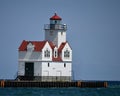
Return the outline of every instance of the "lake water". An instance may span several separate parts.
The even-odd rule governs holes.
[[[0,96],[120,96],[120,82],[112,81],[113,82],[108,82],[109,86],[106,88],[0,88]]]

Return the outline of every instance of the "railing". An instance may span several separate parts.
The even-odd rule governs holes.
[[[50,30],[48,29],[55,30],[67,30],[67,25],[65,24],[45,24],[44,27],[45,30]]]

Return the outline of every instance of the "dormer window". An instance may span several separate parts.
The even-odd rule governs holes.
[[[33,51],[34,49],[34,45],[30,42],[27,46],[27,51]]]
[[[70,53],[67,49],[65,52],[64,50],[64,56],[65,58],[69,58],[70,57]]]
[[[47,48],[44,52],[44,57],[45,57],[49,58],[50,56],[50,52]]]

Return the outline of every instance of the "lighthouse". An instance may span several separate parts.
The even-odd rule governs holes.
[[[18,74],[17,79],[22,80],[27,80],[46,81],[71,81],[72,79],[72,49],[70,45],[66,39],[67,24],[62,24],[62,18],[55,13],[50,19],[49,24],[45,24],[44,27],[45,35],[45,39],[42,41],[31,41],[23,40],[18,49]]]
[[[66,24],[61,24],[62,20],[61,16],[60,18],[55,12],[55,15],[50,18],[50,24],[45,24],[45,29],[44,27],[45,31],[45,39],[49,41],[52,41],[54,45],[55,43],[56,47],[59,47],[62,42],[66,42],[66,32],[67,28]]]

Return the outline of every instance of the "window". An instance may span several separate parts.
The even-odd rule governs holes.
[[[55,57],[57,57],[57,52],[55,50]]]
[[[50,67],[50,64],[48,62],[48,67]]]
[[[64,63],[64,67],[66,67],[66,63]]]
[[[55,24],[57,24],[57,21],[55,19]]]
[[[65,52],[64,50],[64,56],[65,58],[69,58],[70,57],[70,53],[67,49]]]
[[[58,48],[56,47],[55,46],[53,54],[54,58],[57,58],[58,56]]]
[[[48,49],[44,51],[44,57],[50,57],[50,51]]]

